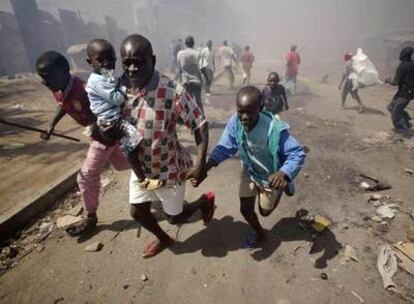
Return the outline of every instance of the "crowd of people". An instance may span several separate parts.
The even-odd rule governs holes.
[[[259,208],[261,214],[266,217],[276,208],[283,193],[293,195],[295,178],[303,166],[305,155],[303,148],[289,133],[287,126],[276,113],[288,108],[285,90],[279,84],[278,73],[270,73],[264,92],[249,84],[254,57],[248,46],[238,57],[225,40],[220,50],[224,71],[227,75],[232,89],[234,82],[233,63],[243,62],[243,86],[236,95],[236,112],[230,119],[211,157],[207,160],[208,124],[201,99],[202,86],[206,83],[206,91],[209,92],[215,69],[215,60],[211,41],[200,51],[194,49],[194,37],[188,36],[184,41],[185,48],[177,50],[175,81],[156,70],[156,59],[150,41],[141,35],[130,35],[121,43],[120,50],[123,73],[119,78],[114,74],[116,62],[115,49],[107,40],[95,39],[88,43],[86,61],[90,64],[92,72],[86,83],[71,74],[68,61],[62,54],[54,51],[46,51],[37,59],[37,70],[44,83],[53,93],[57,106],[56,112],[42,138],[47,140],[62,117],[67,114],[77,123],[88,128],[91,140],[86,158],[78,177],[78,183],[84,202],[84,213],[82,222],[69,228],[67,232],[74,237],[95,230],[98,220],[100,176],[107,161],[119,170],[131,169],[129,189],[130,214],[156,238],[144,246],[143,257],[152,257],[176,242],[161,228],[151,212],[151,205],[157,201],[161,201],[166,218],[172,224],[181,224],[198,210],[206,226],[212,220],[215,208],[215,197],[212,191],[202,194],[195,202],[184,204],[185,185],[188,179],[195,188],[202,183],[210,170],[226,159],[240,153],[243,167],[240,182],[240,210],[254,232],[246,238],[247,247],[254,247],[267,237],[254,210],[256,196],[260,197]],[[177,124],[182,124],[192,131],[197,149],[197,157],[195,162],[177,138]]]
[[[214,191],[205,192],[194,202],[184,204],[186,181],[196,188],[210,175],[215,176],[210,171],[225,160],[238,154],[242,164],[239,191],[241,213],[253,230],[246,237],[245,247],[253,248],[266,239],[266,231],[262,226],[255,211],[255,204],[257,199],[260,215],[267,216],[277,207],[283,194],[290,196],[295,193],[294,181],[304,164],[306,155],[303,147],[289,132],[289,126],[278,116],[281,112],[289,110],[288,95],[295,95],[298,71],[301,59],[294,44],[286,56],[285,86],[280,84],[281,78],[275,70],[269,73],[263,90],[251,85],[251,76],[255,57],[249,46],[236,52],[225,39],[217,51],[213,47],[213,42],[208,40],[205,47],[196,49],[194,37],[188,36],[183,40],[179,39],[172,44],[171,63],[172,79],[156,69],[156,60],[150,40],[136,33],[124,39],[120,47],[123,75],[115,75],[116,57],[115,49],[107,40],[95,39],[88,43],[86,60],[93,70],[86,83],[71,74],[68,60],[61,54],[54,51],[46,51],[37,59],[37,71],[43,82],[52,92],[58,107],[47,130],[40,136],[45,140],[49,139],[56,125],[67,113],[78,124],[88,128],[91,140],[85,161],[78,175],[78,183],[84,204],[83,221],[67,230],[70,235],[79,236],[95,229],[98,221],[97,212],[99,204],[100,176],[106,163],[110,162],[116,170],[131,169],[129,188],[130,215],[156,237],[143,247],[143,257],[151,257],[177,242],[161,228],[151,211],[152,204],[157,201],[161,202],[166,217],[171,224],[182,224],[197,211],[206,225],[213,219],[215,208]],[[234,89],[235,81],[234,68],[241,64],[243,69],[242,84],[235,97],[235,112],[229,120],[218,142],[207,160],[208,134],[208,125],[202,97],[203,93],[210,94],[213,81],[223,75],[227,77],[230,89]],[[410,118],[404,109],[414,96],[414,64],[411,59],[413,48],[405,48],[401,53],[401,62],[394,80],[387,79],[387,83],[398,85],[399,89],[389,106],[393,123],[398,130],[405,130],[411,127]],[[365,110],[357,90],[353,88],[350,78],[353,54],[348,52],[344,57],[345,71],[340,86],[342,90],[342,107],[349,93],[358,103],[360,112]],[[181,124],[186,126],[194,136],[197,157],[194,161],[178,139],[177,128]],[[216,74],[216,61],[221,63],[222,71]]]

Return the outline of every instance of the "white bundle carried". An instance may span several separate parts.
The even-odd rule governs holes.
[[[358,48],[357,52],[352,58],[353,62],[352,63],[353,71],[348,78],[351,79],[353,84],[353,90],[365,87],[371,86],[382,83],[379,78],[379,74],[376,68],[372,62],[368,57],[362,50],[361,48]]]

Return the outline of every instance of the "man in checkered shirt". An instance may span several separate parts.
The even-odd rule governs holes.
[[[143,257],[152,257],[175,242],[160,226],[150,210],[152,202],[161,201],[165,213],[169,222],[173,224],[185,222],[195,211],[200,210],[205,225],[212,219],[214,211],[214,194],[210,192],[202,195],[199,199],[192,203],[184,205],[185,183],[186,179],[192,179],[193,185],[197,186],[202,177],[205,162],[208,143],[208,125],[202,112],[190,94],[184,90],[182,86],[155,70],[156,58],[153,54],[151,43],[144,37],[139,35],[131,35],[124,40],[121,46],[121,55],[122,65],[130,86],[128,94],[129,98],[124,109],[124,115],[132,120],[143,139],[139,152],[139,159],[143,163],[145,174],[149,179],[158,181],[162,186],[156,189],[140,188],[137,184],[137,177],[131,171],[130,186],[130,194],[131,214],[142,226],[155,235],[156,239],[148,243],[143,249]],[[191,130],[194,135],[197,148],[197,159],[194,165],[190,155],[179,142],[177,137],[176,128],[178,122],[182,123]]]

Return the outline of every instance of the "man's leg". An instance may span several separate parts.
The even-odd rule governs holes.
[[[210,192],[202,195],[195,201],[184,205],[185,185],[183,184],[167,188],[165,187],[155,191],[156,195],[162,203],[164,212],[166,214],[168,222],[171,224],[175,224],[184,223],[196,212],[200,210],[203,219],[206,225],[211,219],[214,213],[214,194]]]
[[[172,239],[169,235],[162,230],[153,214],[152,214],[150,209],[151,207],[151,202],[146,202],[142,203],[136,204],[131,204],[130,211],[131,216],[137,221],[146,229],[157,237],[162,246],[171,244]]]
[[[343,110],[345,107],[345,102],[349,93],[349,86],[348,88],[347,83],[345,83],[341,93],[341,100],[342,104],[341,105]]]
[[[358,90],[354,90],[350,92],[352,93],[351,94],[352,98],[356,100],[358,104],[358,112],[361,113],[363,112],[364,108],[363,103],[362,105],[362,101],[359,95]]]
[[[392,113],[394,126],[397,130],[402,131],[406,130],[409,126],[407,123],[406,118],[405,109],[409,102],[409,100],[405,98],[397,98],[399,99],[395,100],[394,105],[392,109]]]

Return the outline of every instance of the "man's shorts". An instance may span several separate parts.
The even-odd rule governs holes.
[[[131,172],[129,184],[129,203],[133,205],[137,204],[141,204],[147,202],[152,202],[161,201],[163,209],[166,214],[170,216],[174,216],[182,213],[183,209],[185,190],[185,183],[172,186],[165,186],[158,189],[152,191],[144,189],[140,189],[137,183],[137,178],[135,174]]]

